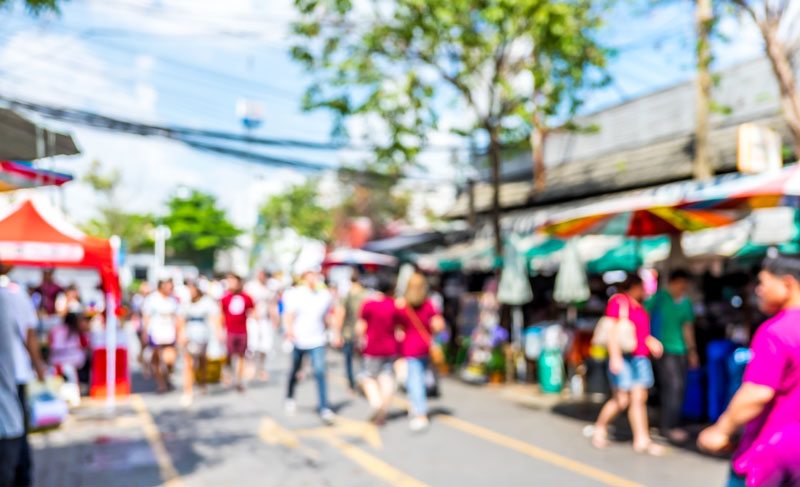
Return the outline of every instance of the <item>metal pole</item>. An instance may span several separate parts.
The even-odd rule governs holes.
[[[113,411],[115,407],[116,391],[116,363],[117,335],[116,298],[112,292],[106,291],[106,383],[107,399],[106,403],[108,411]],[[112,252],[113,268],[117,270],[117,262],[120,246],[120,238],[117,236],[112,236],[110,241]]]

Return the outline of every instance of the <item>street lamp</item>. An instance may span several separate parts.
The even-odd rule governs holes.
[[[159,225],[153,229],[152,236],[154,240],[154,252],[153,275],[152,281],[155,286],[162,273],[165,267],[166,242],[171,236],[171,232],[168,226],[163,225]]]

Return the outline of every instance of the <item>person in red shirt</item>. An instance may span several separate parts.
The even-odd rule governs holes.
[[[361,309],[357,326],[357,330],[362,343],[363,365],[363,389],[369,403],[371,410],[370,420],[379,425],[383,425],[395,388],[393,373],[393,366],[399,351],[399,347],[395,334],[395,322],[396,308],[392,293],[395,284],[389,279],[383,279],[378,285],[378,292],[366,300]]]
[[[245,366],[245,356],[247,349],[247,320],[255,307],[253,299],[244,292],[242,278],[230,272],[226,279],[228,291],[221,301],[221,308],[226,336],[227,347],[230,366],[235,370],[235,387],[240,393],[244,391],[243,379]]]

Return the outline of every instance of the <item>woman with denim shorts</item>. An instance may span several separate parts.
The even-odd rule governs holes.
[[[608,334],[609,373],[613,391],[612,398],[604,405],[593,429],[592,444],[599,449],[609,446],[608,433],[608,425],[621,413],[627,409],[633,435],[633,447],[636,452],[656,456],[663,456],[664,448],[653,442],[649,432],[647,409],[648,390],[654,385],[654,377],[650,357],[659,358],[663,352],[662,344],[650,334],[650,317],[642,304],[645,296],[643,282],[638,275],[632,274],[619,286],[621,294],[614,295],[609,301],[606,314],[609,318],[627,317],[635,326],[637,345],[632,353],[623,353],[615,327]]]

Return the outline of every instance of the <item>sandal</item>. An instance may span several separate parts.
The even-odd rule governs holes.
[[[591,445],[597,449],[605,449],[609,447],[610,443],[607,431],[603,432],[595,427],[591,437]]]
[[[637,453],[647,455],[655,457],[662,457],[666,455],[667,451],[665,447],[654,442],[650,441],[644,447],[634,446],[633,450]]]

